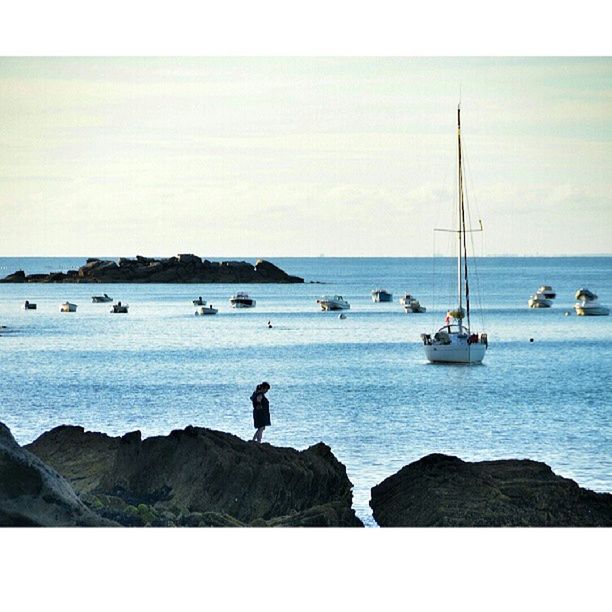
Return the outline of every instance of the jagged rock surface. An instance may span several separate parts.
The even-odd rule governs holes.
[[[174,257],[159,259],[149,258],[138,255],[135,259],[121,257],[118,261],[89,258],[79,269],[66,272],[55,272],[48,274],[36,274],[26,275],[22,269],[0,280],[5,283],[304,283],[303,277],[291,276],[270,262],[263,260],[258,260],[255,265],[242,261],[234,261],[212,262],[192,254],[180,254]]]
[[[415,527],[438,526],[570,526],[612,526],[612,494],[595,492],[582,488],[572,480],[558,476],[545,463],[528,460],[500,460],[469,463],[456,457],[439,454],[432,454],[406,466],[379,484],[372,488],[370,505],[375,519],[380,526],[408,526]]]
[[[303,451],[244,441],[234,435],[202,428],[191,427],[142,440],[139,432],[132,432],[120,438],[100,433],[86,432],[81,427],[61,426],[43,434],[27,448],[67,478],[78,492],[101,514],[125,524],[177,525],[330,526],[363,526],[352,510],[352,487],[344,467],[325,444],[319,443]]]
[[[7,426],[0,422],[0,526],[98,526],[114,524],[96,515],[80,500],[68,482],[54,470],[45,465],[40,459],[18,445]]]

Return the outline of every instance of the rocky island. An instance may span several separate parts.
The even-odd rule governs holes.
[[[78,269],[65,272],[54,272],[47,274],[34,274],[26,275],[22,269],[1,279],[1,283],[303,283],[305,279],[295,276],[291,276],[270,262],[260,259],[253,265],[245,261],[229,261],[213,262],[191,254],[180,254],[169,258],[156,259],[138,255],[135,259],[120,257],[118,261],[93,258],[87,259],[85,264]]]

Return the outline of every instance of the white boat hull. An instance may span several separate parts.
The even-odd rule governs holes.
[[[552,305],[552,301],[548,299],[537,298],[532,298],[528,300],[528,304],[530,308],[550,308]]]
[[[214,315],[218,313],[218,309],[210,307],[203,306],[194,313],[198,316]]]
[[[76,312],[77,308],[77,304],[67,303],[69,302],[60,305],[60,312]]]
[[[335,303],[320,303],[321,307],[323,311],[331,311],[346,310],[350,309],[350,305],[343,305]]]
[[[428,360],[433,363],[462,363],[466,364],[482,362],[486,352],[486,345],[478,343],[470,344],[467,341],[454,343],[447,345],[440,344],[424,345],[425,353]]]
[[[418,305],[410,304],[404,304],[404,309],[407,314],[410,313],[422,313],[426,312],[426,308],[422,306]]]
[[[255,307],[255,299],[251,302],[231,301],[231,306],[234,308],[251,308]]]
[[[609,315],[610,310],[606,307],[602,306],[598,306],[592,307],[576,304],[575,307],[576,314],[579,316],[605,316]]]

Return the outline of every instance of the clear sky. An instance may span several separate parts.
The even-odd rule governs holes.
[[[612,58],[277,58],[0,58],[0,255],[170,255],[186,251],[206,256],[429,256],[433,253],[432,227],[451,223],[454,197],[456,107],[461,89],[463,134],[467,159],[468,196],[474,218],[482,218],[485,229],[483,255],[612,254]]]

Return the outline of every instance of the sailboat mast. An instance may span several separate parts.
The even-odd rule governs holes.
[[[457,126],[458,148],[458,229],[458,244],[457,267],[457,282],[458,304],[459,313],[462,307],[462,245],[463,241],[462,239],[463,229],[462,225],[463,215],[463,192],[462,169],[461,143],[460,122],[460,106],[458,106],[457,113]]]

